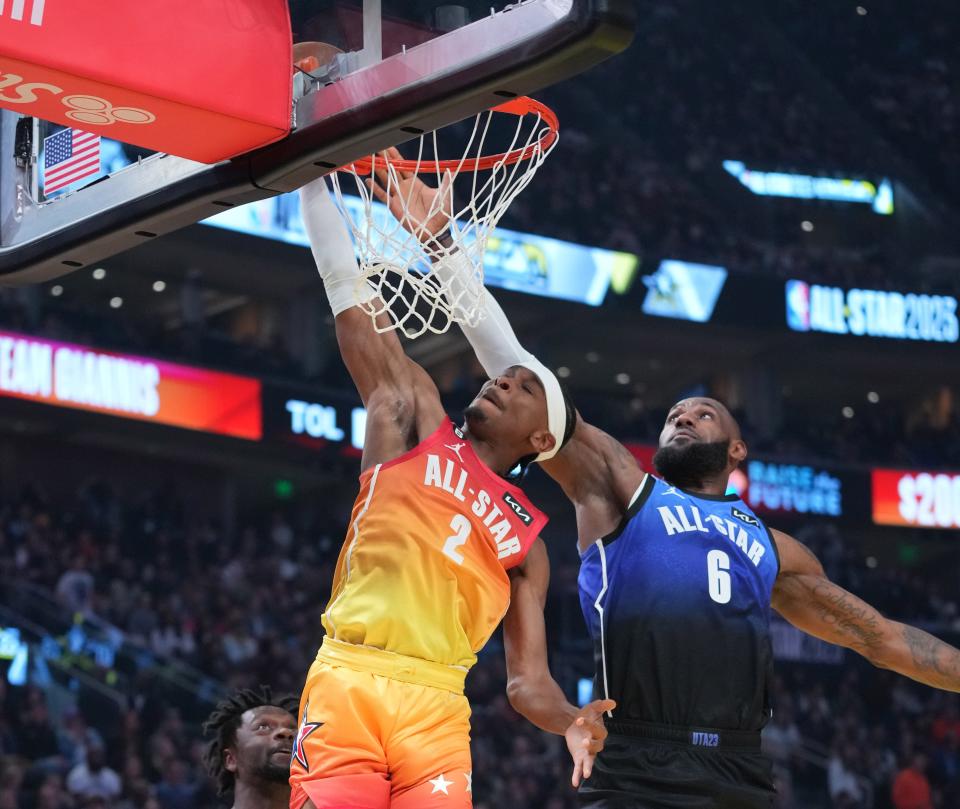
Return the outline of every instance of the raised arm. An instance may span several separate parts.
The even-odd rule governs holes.
[[[624,445],[602,430],[584,421],[579,415],[573,437],[557,456],[541,464],[545,472],[556,480],[575,507],[580,545],[581,549],[612,532],[619,526],[635,493],[643,481],[644,473],[638,461]]]
[[[397,457],[417,443],[419,435],[428,434],[440,423],[443,413],[436,387],[424,370],[407,358],[395,331],[378,333],[369,314],[357,304],[372,301],[375,294],[370,287],[359,283],[359,273],[354,252],[346,226],[328,190],[325,179],[320,178],[301,189],[301,203],[304,222],[314,256],[335,320],[337,337],[341,355],[368,412],[367,429],[362,468]]]
[[[917,628],[885,618],[876,609],[829,580],[816,556],[800,542],[779,531],[772,531],[781,558],[781,570],[773,590],[772,605],[785,619],[798,628],[820,639],[856,651],[877,667],[891,670],[932,687],[950,691],[960,691],[960,651]]]
[[[565,736],[574,762],[573,785],[578,786],[581,777],[589,778],[595,754],[600,751],[607,734],[602,721],[602,713],[616,706],[611,700],[594,701],[580,710],[568,702],[563,692],[550,673],[548,660],[544,608],[549,582],[549,561],[543,540],[537,540],[523,564],[511,571],[511,603],[503,623],[505,652],[508,678],[507,692],[511,705],[531,722],[546,731]]]

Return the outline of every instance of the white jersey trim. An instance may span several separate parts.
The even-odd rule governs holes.
[[[649,473],[645,473],[643,479],[628,503],[627,509],[631,508],[641,495],[648,481]]]
[[[602,586],[594,603],[594,607],[599,616],[600,629],[601,661],[604,696],[605,699],[609,699],[609,690],[605,649],[604,612],[602,602],[604,596],[608,588],[607,566],[604,546],[602,540],[597,540],[595,544],[599,551],[601,567]],[[612,717],[612,710],[606,713]]]

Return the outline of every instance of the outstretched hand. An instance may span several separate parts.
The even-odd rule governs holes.
[[[377,155],[373,175],[366,183],[378,200],[387,205],[393,215],[403,227],[419,239],[423,244],[428,245],[450,228],[453,218],[453,175],[449,172],[445,173],[439,188],[430,187],[413,171],[400,169],[388,164],[388,160],[403,160],[402,155],[394,146]]]
[[[614,709],[617,704],[612,700],[594,700],[579,711],[575,720],[567,729],[564,735],[574,764],[572,779],[572,785],[577,788],[581,781],[590,777],[596,755],[602,750],[607,734],[603,721],[603,714]]]

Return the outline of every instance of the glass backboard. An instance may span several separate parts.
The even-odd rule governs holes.
[[[465,0],[289,0],[296,67],[292,66],[293,100],[290,135],[271,145],[212,166],[110,139],[110,130],[93,122],[73,131],[4,109],[0,121],[0,278],[6,283],[32,283],[54,278],[238,205],[290,191],[361,156],[458,121],[515,96],[529,94],[585,70],[628,46],[632,33],[632,0],[524,0],[512,3]],[[62,169],[62,155],[73,148],[87,163]],[[223,70],[230,71],[230,53],[222,57]]]

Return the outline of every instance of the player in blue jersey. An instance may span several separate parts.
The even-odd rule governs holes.
[[[647,474],[621,442],[579,419],[572,439],[558,455],[542,464],[575,505],[582,565],[579,581],[583,610],[596,645],[598,696],[616,702],[605,718],[609,735],[599,755],[575,756],[574,785],[581,783],[581,804],[592,809],[759,809],[773,806],[775,797],[770,764],[760,753],[760,731],[770,717],[769,689],[772,667],[769,621],[771,608],[804,632],[858,652],[874,664],[937,688],[960,692],[960,651],[918,629],[885,618],[871,606],[829,581],[815,555],[788,534],[768,528],[737,495],[726,495],[728,476],[747,458],[747,448],[735,419],[721,403],[704,397],[679,401],[668,412],[653,463],[660,478]],[[542,611],[548,578],[542,570],[512,578],[512,607],[504,622],[509,698],[515,708],[540,727],[562,734],[571,710],[549,673]],[[535,359],[518,342],[502,310],[488,291],[473,289],[483,296],[484,315],[475,326],[461,326],[482,365],[500,385],[511,389],[515,382],[499,370]],[[445,283],[474,284],[470,268],[453,249],[433,270]],[[420,184],[423,197],[437,193]]]
[[[785,536],[782,543],[736,494],[726,495],[728,475],[746,458],[746,448],[733,417],[719,401],[698,398],[680,401],[669,411],[654,461],[660,480],[623,458],[620,480],[635,490],[621,505],[619,520],[612,526],[606,510],[593,509],[597,526],[581,537],[580,593],[582,608],[597,650],[597,688],[617,701],[618,708],[607,718],[608,748],[597,758],[593,778],[581,787],[582,805],[594,807],[771,807],[774,799],[770,764],[760,753],[760,730],[770,716],[768,693],[773,661],[769,633],[770,608],[782,568],[781,558],[794,552]],[[568,460],[551,470],[569,494],[584,497],[572,479]],[[610,440],[585,425],[584,439],[595,449]],[[590,492],[601,493],[602,474],[590,483]]]
[[[770,717],[769,690],[773,666],[768,624],[771,607],[800,629],[823,640],[852,649],[873,663],[937,688],[960,692],[960,651],[918,629],[887,619],[860,599],[829,581],[813,552],[787,534],[767,527],[737,495],[726,495],[728,477],[748,455],[736,421],[719,401],[696,397],[676,403],[668,413],[653,463],[662,480],[645,473],[627,449],[599,429],[580,422],[567,449],[543,468],[559,482],[576,507],[582,566],[579,580],[582,606],[596,646],[596,690],[618,704],[605,720],[610,734],[593,767],[593,776],[580,787],[581,805],[594,809],[758,809],[775,805],[770,762],[760,754],[760,731]],[[526,654],[527,666],[515,666],[512,687],[516,695],[527,693],[523,681],[540,679],[545,655],[531,648]],[[529,713],[523,700],[511,700],[520,713]]]
[[[576,507],[582,565],[579,580],[582,607],[596,647],[596,690],[618,704],[606,719],[609,736],[593,767],[592,777],[580,786],[581,804],[592,809],[756,809],[775,805],[770,761],[760,754],[760,731],[770,717],[769,690],[773,665],[769,631],[771,608],[804,632],[860,653],[872,663],[942,690],[960,691],[960,651],[921,630],[883,617],[877,610],[829,580],[814,554],[791,536],[766,526],[736,494],[726,495],[728,477],[748,455],[737,424],[725,407],[713,399],[693,398],[676,403],[668,413],[653,463],[661,479],[645,473],[627,449],[597,428],[580,422],[567,449],[543,467],[559,482]],[[522,713],[530,715],[524,696],[544,674],[545,651],[513,652],[512,703]]]

